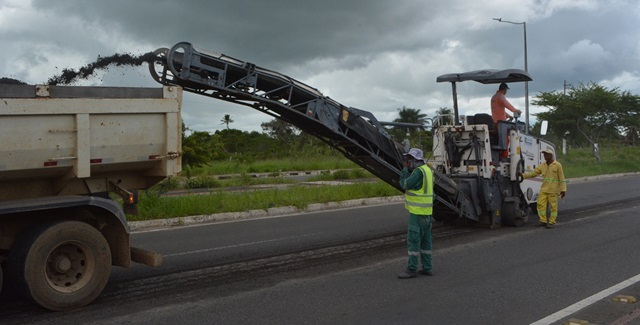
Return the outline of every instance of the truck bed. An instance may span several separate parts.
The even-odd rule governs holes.
[[[181,124],[180,113],[182,88],[173,86],[158,88],[85,87],[37,85],[0,85],[0,136],[3,142],[0,152],[0,201],[58,195],[90,194],[107,192],[111,182],[128,190],[145,189],[168,177],[180,173]]]

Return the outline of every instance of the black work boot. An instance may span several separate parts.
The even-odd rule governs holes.
[[[433,275],[432,271],[430,271],[422,269],[423,270],[418,271],[418,273],[420,273],[422,275],[431,276]]]
[[[407,279],[416,277],[417,273],[415,270],[410,270],[408,269],[403,272],[399,274],[398,273],[398,278],[401,279]]]

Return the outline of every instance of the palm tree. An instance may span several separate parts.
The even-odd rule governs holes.
[[[428,121],[427,114],[421,113],[420,109],[408,108],[404,106],[397,109],[399,113],[399,117],[392,122],[410,123],[417,124],[424,126]],[[396,133],[400,133],[405,131],[412,132],[404,127],[394,127]]]
[[[423,125],[427,122],[427,114],[421,113],[420,109],[408,108],[404,106],[402,108],[398,108],[399,114],[399,118],[395,119],[394,122],[414,123],[418,124]]]
[[[234,121],[229,114],[225,114],[222,120],[221,121],[222,123],[220,124],[226,124],[228,130],[229,128],[229,124],[234,122]]]
[[[421,113],[420,109],[408,108],[404,106],[397,109],[399,113],[399,117],[393,120],[393,122],[407,123],[418,124],[424,126],[428,121],[427,114]],[[421,142],[422,132],[423,130],[420,128],[417,129],[409,127],[399,126],[394,126],[390,132],[393,137],[399,141],[406,138],[407,136],[415,142]]]
[[[453,124],[452,111],[450,108],[442,107],[436,111],[436,115],[433,125],[434,123],[433,127],[436,128],[442,125],[449,125]]]

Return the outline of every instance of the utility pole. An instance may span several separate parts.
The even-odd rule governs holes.
[[[567,84],[566,80],[564,80],[563,87],[563,95],[567,96],[566,95],[566,91],[567,87],[571,87],[572,86],[571,84]]]
[[[524,70],[528,73],[527,52],[527,47],[526,26],[526,22],[515,22],[504,20],[501,18],[494,18],[492,19],[501,22],[508,23],[518,25],[523,25],[524,31]],[[525,134],[529,134],[529,104],[528,85],[528,81],[525,81]]]

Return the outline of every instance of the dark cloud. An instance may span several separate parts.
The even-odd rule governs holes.
[[[418,1],[396,1],[392,4],[385,0],[359,1],[330,0],[326,1],[231,1],[227,0],[209,1],[160,1],[144,0],[132,1],[124,0],[100,1],[62,0],[58,1],[35,0],[34,7],[100,24],[139,39],[150,40],[154,43],[170,46],[179,41],[186,41],[233,56],[240,56],[269,65],[281,66],[301,64],[310,60],[358,55],[371,56],[381,52],[399,50],[409,50],[421,47],[438,36],[417,35],[414,31],[427,20],[440,13],[440,9],[432,5],[427,7]]]
[[[495,18],[527,23],[528,67],[534,79],[529,85],[530,97],[542,91],[561,90],[564,81],[576,85],[582,82],[609,82],[608,86],[640,93],[640,48],[637,25],[640,17],[640,4],[633,0],[610,1],[532,0],[515,3],[511,1],[466,1],[376,0],[360,1],[338,0],[314,1],[279,0],[266,1],[226,0],[186,0],[182,1],[136,0],[89,1],[85,0],[33,0],[30,7],[14,0],[15,8],[29,8],[28,12],[4,12],[0,7],[0,39],[5,50],[0,66],[0,75],[32,83],[43,82],[67,68],[78,69],[102,57],[120,53],[142,54],[183,41],[191,42],[198,48],[220,52],[283,73],[307,83],[344,104],[372,111],[377,115],[393,118],[397,108],[404,106],[420,109],[431,115],[439,107],[452,106],[448,84],[436,84],[435,79],[440,74],[490,68],[524,68],[523,26],[496,22]],[[203,127],[210,120],[208,131],[218,129],[221,116],[241,111],[213,100],[186,98],[184,120]],[[462,83],[459,89],[462,105],[476,111],[487,110],[487,100],[495,90],[493,86]],[[150,77],[141,71],[129,72],[114,70],[86,83],[113,82],[117,85],[155,85]],[[508,95],[516,106],[524,106],[524,89],[516,84]],[[256,131],[264,117],[249,121],[249,114],[242,110],[244,119],[236,119],[235,127],[252,125]]]
[[[637,16],[632,13],[626,12],[625,8],[610,8],[604,11],[595,13],[588,11],[581,11],[561,12],[534,25],[529,34],[531,39],[529,56],[530,70],[538,76],[539,90],[548,91],[561,88],[564,80],[577,85],[581,82],[597,81],[611,79],[625,71],[637,71],[640,66],[637,59],[639,47],[629,46],[629,41],[637,37],[637,31],[632,26],[631,21],[637,22]]]

